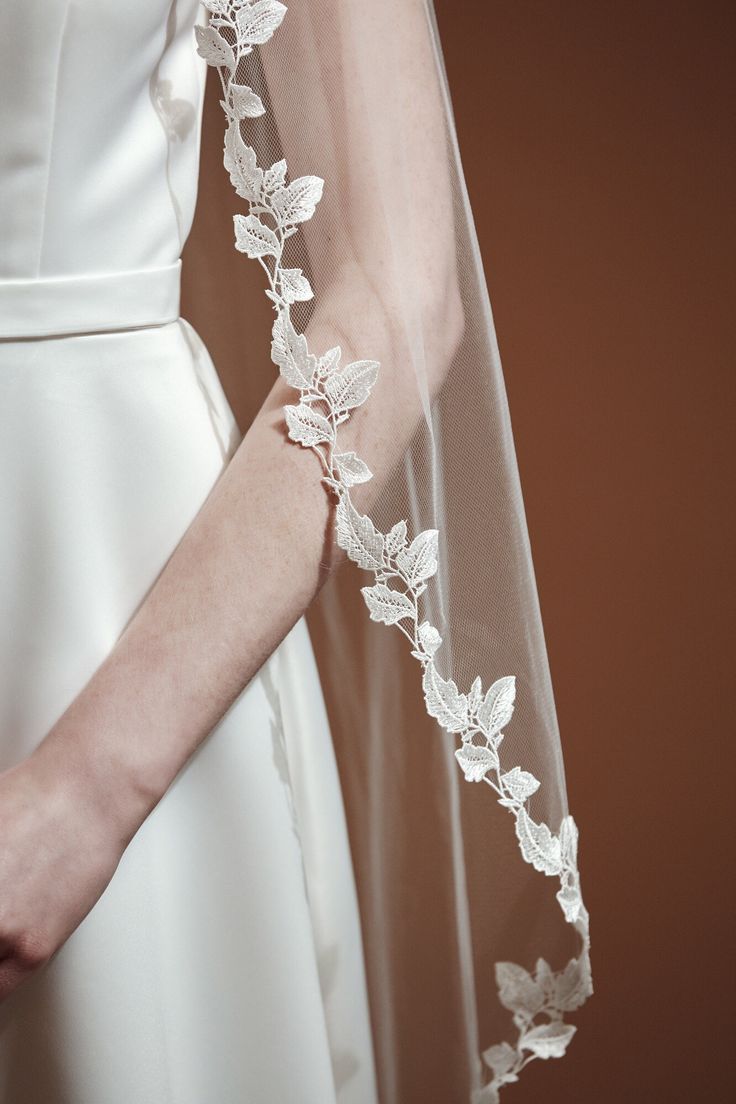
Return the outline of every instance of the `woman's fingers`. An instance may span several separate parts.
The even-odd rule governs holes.
[[[38,969],[42,963],[31,967],[19,960],[13,953],[0,960],[0,1002],[12,993]]]
[[[87,799],[82,786],[73,784],[62,769],[49,773],[31,756],[20,765],[0,775],[0,985],[0,1002],[32,975],[46,965],[93,906],[109,882],[124,848],[114,821],[109,822],[94,799]]]

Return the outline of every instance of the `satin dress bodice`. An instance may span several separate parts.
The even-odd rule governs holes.
[[[12,337],[128,327],[172,320],[178,316],[179,257],[192,222],[196,197],[205,64],[193,48],[193,26],[204,10],[195,0],[10,0],[0,5],[0,291],[0,336]]]

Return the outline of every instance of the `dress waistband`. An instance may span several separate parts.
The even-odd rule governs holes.
[[[180,282],[181,264],[180,260],[169,266],[96,275],[0,280],[0,338],[30,338],[57,335],[112,331],[163,324],[178,319],[180,307]]]

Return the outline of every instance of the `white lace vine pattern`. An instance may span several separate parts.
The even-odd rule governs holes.
[[[285,381],[299,393],[299,402],[283,407],[290,439],[318,454],[324,470],[323,481],[336,500],[336,538],[351,560],[374,575],[374,583],[361,589],[372,620],[395,626],[406,636],[423,671],[423,688],[427,711],[449,733],[460,738],[455,755],[467,781],[487,783],[496,793],[499,803],[513,814],[522,857],[541,873],[561,879],[557,898],[566,919],[580,934],[583,951],[555,973],[544,959],[538,960],[534,975],[510,961],[495,964],[500,1003],[512,1012],[518,1035],[514,1044],[504,1042],[483,1052],[480,1081],[485,1083],[473,1094],[473,1104],[497,1104],[501,1086],[516,1081],[521,1070],[532,1059],[562,1056],[576,1028],[564,1022],[564,1013],[578,1008],[591,992],[588,915],[581,896],[577,862],[577,828],[571,815],[564,818],[558,834],[530,817],[525,804],[541,783],[518,765],[503,771],[498,750],[514,709],[515,677],[502,676],[484,692],[479,676],[466,694],[438,672],[433,658],[443,642],[437,628],[420,616],[420,599],[438,568],[438,531],[426,529],[410,540],[405,519],[384,533],[353,506],[349,488],[373,477],[367,465],[354,451],[339,451],[338,428],[369,397],[380,367],[376,360],[359,360],[342,366],[339,345],[318,356],[310,352],[305,335],[296,331],[290,316],[291,303],[312,299],[312,287],[301,269],[284,266],[284,247],[301,223],[311,218],[322,195],[324,180],[309,174],[287,183],[287,163],[283,160],[261,169],[254,150],[243,141],[240,122],[266,113],[260,97],[248,86],[236,82],[239,61],[272,38],[288,8],[277,0],[204,0],[210,15],[207,27],[195,27],[198,53],[219,72],[223,96],[221,104],[227,118],[223,161],[236,193],[248,203],[248,215],[234,215],[235,248],[262,264],[274,310],[271,355]]]

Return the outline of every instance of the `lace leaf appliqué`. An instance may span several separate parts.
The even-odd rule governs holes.
[[[556,972],[539,958],[534,974],[511,962],[496,963],[496,980],[500,1002],[512,1013],[517,1040],[490,1047],[481,1056],[481,1087],[474,1093],[473,1104],[497,1104],[501,1087],[515,1081],[530,1060],[562,1057],[577,1028],[564,1021],[564,1014],[579,1007],[591,992],[588,915],[582,900],[577,863],[577,828],[571,815],[564,818],[558,833],[532,819],[525,804],[541,785],[534,775],[518,766],[502,769],[499,748],[514,710],[516,688],[514,676],[501,676],[485,691],[478,676],[466,693],[439,673],[434,659],[443,642],[439,630],[421,615],[423,593],[438,570],[438,531],[429,529],[410,537],[406,520],[400,520],[385,534],[353,505],[349,488],[372,479],[370,468],[353,450],[341,451],[338,430],[354,409],[366,402],[378,378],[380,363],[370,358],[343,364],[339,345],[315,355],[291,321],[290,305],[313,299],[313,290],[303,270],[284,264],[285,246],[300,224],[311,218],[322,196],[324,180],[312,174],[289,181],[284,159],[264,168],[242,137],[241,124],[266,112],[256,91],[235,79],[241,59],[272,38],[288,11],[279,0],[204,0],[210,15],[208,26],[195,28],[198,53],[218,72],[222,89],[221,105],[227,120],[224,143],[224,164],[236,193],[248,203],[248,214],[234,214],[235,248],[261,264],[267,279],[266,293],[275,309],[270,356],[284,379],[298,394],[298,401],[283,407],[289,438],[320,457],[324,484],[336,501],[336,540],[347,556],[374,578],[361,590],[372,620],[396,627],[407,639],[421,668],[426,711],[449,733],[459,738],[455,757],[467,781],[490,785],[501,805],[512,813],[522,857],[537,870],[560,881],[557,899],[567,921],[575,926],[581,938],[582,953]]]

